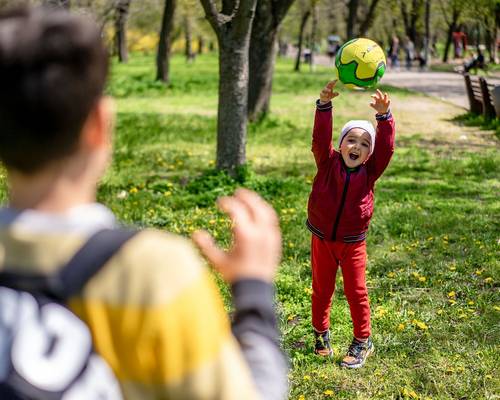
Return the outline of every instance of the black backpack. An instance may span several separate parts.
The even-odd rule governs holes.
[[[106,229],[98,232],[92,236],[72,258],[68,263],[51,276],[39,275],[26,275],[10,272],[0,272],[0,399],[75,400],[122,400],[122,395],[117,381],[108,365],[93,350],[91,334],[87,326],[71,311],[65,305],[69,298],[79,293],[85,285],[120,248],[125,242],[135,235],[137,231],[117,229]]]

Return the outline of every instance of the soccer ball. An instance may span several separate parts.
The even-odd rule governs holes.
[[[378,44],[371,40],[366,38],[356,38],[345,43],[338,51],[336,56],[335,63],[339,80],[349,87],[368,88],[375,86],[384,74],[386,67],[386,59],[383,50]]]

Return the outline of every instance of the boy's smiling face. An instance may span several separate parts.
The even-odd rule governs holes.
[[[347,167],[354,168],[364,163],[370,154],[371,138],[368,132],[360,128],[352,128],[343,139],[340,146],[340,152]]]

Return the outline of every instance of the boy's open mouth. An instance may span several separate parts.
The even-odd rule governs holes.
[[[360,157],[359,156],[358,154],[350,153],[349,156],[350,159],[352,160],[356,160]]]

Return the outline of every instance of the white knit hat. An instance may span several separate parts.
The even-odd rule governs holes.
[[[371,122],[364,120],[350,120],[343,126],[339,140],[339,149],[342,141],[349,131],[355,128],[359,128],[364,130],[370,135],[371,141],[369,156],[372,154],[375,146],[375,136],[376,138],[375,130]]]

